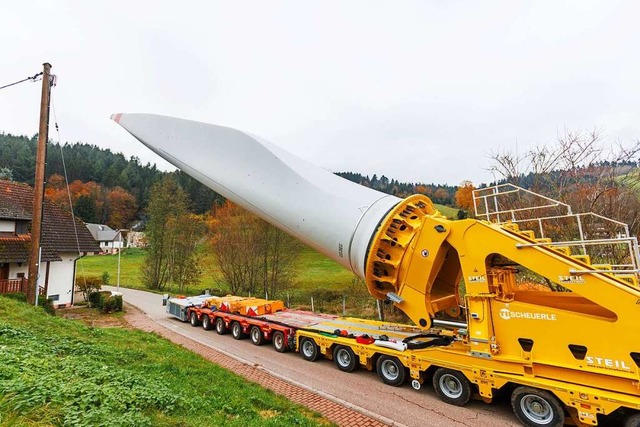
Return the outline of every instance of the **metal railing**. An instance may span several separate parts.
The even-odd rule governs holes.
[[[589,273],[598,272],[602,273],[633,274],[637,276],[640,272],[640,253],[637,238],[630,235],[628,224],[593,213],[573,213],[570,205],[511,184],[502,184],[474,190],[473,195],[475,214],[477,218],[501,225],[516,224],[520,230],[531,230],[535,232],[537,243],[517,244],[517,247],[550,246],[571,248],[572,254],[588,256],[596,270],[574,270],[570,273]]]

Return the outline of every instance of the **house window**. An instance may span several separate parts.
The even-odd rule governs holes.
[[[16,224],[16,231],[15,229],[16,234],[28,234],[29,232],[29,222],[27,221],[17,221]]]
[[[16,222],[11,220],[0,220],[0,232],[10,233],[14,233],[16,230]]]

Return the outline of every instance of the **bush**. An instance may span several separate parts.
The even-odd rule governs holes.
[[[26,302],[26,295],[23,293],[6,293],[8,294],[3,294],[4,297],[8,298],[22,302]]]
[[[108,296],[101,292],[100,299],[100,303],[98,307],[102,313],[111,313],[117,311],[122,311],[122,296],[114,296],[109,293]]]
[[[91,303],[90,296],[93,292],[100,291],[103,282],[101,278],[93,276],[76,278],[76,289],[81,292],[85,300]]]
[[[101,278],[103,287],[104,286],[108,286],[110,281],[110,275],[106,270],[102,275]]]
[[[53,305],[53,300],[50,298],[44,298],[42,297],[38,299],[38,306],[42,307],[44,311],[51,315],[55,315],[55,309]]]
[[[101,293],[102,292],[96,291],[89,293],[88,299],[90,306],[94,308],[99,306],[100,303]]]

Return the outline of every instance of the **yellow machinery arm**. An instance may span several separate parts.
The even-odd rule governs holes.
[[[593,266],[584,255],[572,256],[566,246],[555,246],[547,239],[537,239],[531,231],[520,231],[514,223],[499,224],[471,219],[452,222],[435,213],[429,200],[421,195],[403,200],[382,222],[371,245],[367,265],[366,283],[371,294],[380,299],[389,299],[418,325],[428,329],[437,313],[460,314],[459,304],[466,308],[467,331],[462,331],[474,356],[523,363],[538,376],[562,377],[568,381],[592,384],[602,384],[604,388],[637,395],[640,390],[639,366],[640,362],[640,291],[635,274],[612,272],[611,267]],[[522,271],[555,285],[558,291],[521,286],[516,278]],[[464,286],[464,295],[457,290]]]

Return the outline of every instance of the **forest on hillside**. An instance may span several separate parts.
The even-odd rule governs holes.
[[[209,211],[215,203],[220,204],[224,201],[222,197],[181,171],[165,172],[158,170],[154,164],[142,164],[137,157],[127,158],[122,154],[87,143],[62,144],[49,142],[47,146],[47,159],[46,174],[53,187],[48,195],[56,194],[57,200],[64,204],[64,199],[60,193],[61,188],[60,177],[64,175],[65,164],[70,188],[77,190],[78,194],[72,195],[75,208],[77,200],[81,200],[81,218],[88,222],[100,222],[109,223],[111,216],[108,210],[110,194],[114,193],[120,201],[128,196],[117,189],[123,189],[135,199],[135,214],[130,222],[136,222],[145,217],[152,185],[166,175],[172,175],[176,181],[185,191],[189,200],[189,209],[192,213],[201,214]],[[0,133],[0,178],[27,183],[33,186],[37,140],[37,135],[30,137]],[[337,175],[356,183],[402,198],[415,193],[421,193],[431,197],[434,202],[443,205],[453,205],[456,186],[400,182],[392,178],[375,174],[371,177],[353,172],[341,172]],[[86,198],[93,198],[94,207]]]

